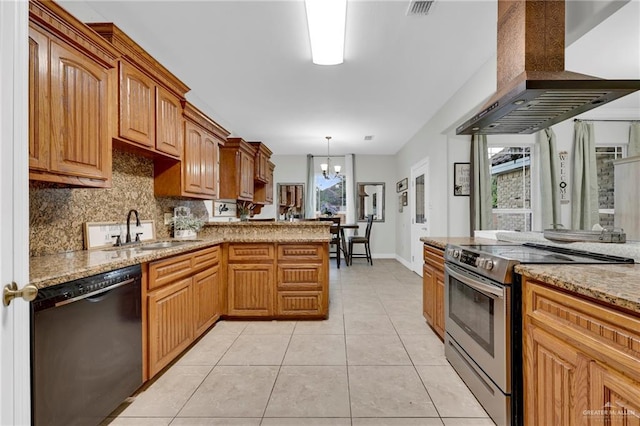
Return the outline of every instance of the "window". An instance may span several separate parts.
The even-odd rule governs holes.
[[[320,167],[320,163],[326,163],[326,157],[319,156],[314,158],[315,181],[314,204],[315,216],[325,215],[330,212],[331,215],[346,216],[347,206],[347,201],[346,192],[347,182],[346,177],[343,173],[337,176],[331,173],[328,179],[323,176]],[[331,157],[331,167],[328,169],[332,172],[334,164],[342,166],[342,172],[345,170],[343,157]]]
[[[614,228],[614,171],[613,160],[622,158],[625,154],[625,146],[621,145],[610,145],[598,144],[596,147],[596,161],[598,188],[599,208],[599,222],[601,226]]]
[[[532,151],[531,146],[526,145],[512,146],[489,146],[489,158],[491,162],[492,195],[493,203],[493,229],[520,231],[531,231],[532,227],[531,176]]]

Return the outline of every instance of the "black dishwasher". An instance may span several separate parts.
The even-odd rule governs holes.
[[[37,298],[31,303],[32,422],[37,426],[48,425],[97,425],[142,384],[141,266],[135,265],[39,290]]]

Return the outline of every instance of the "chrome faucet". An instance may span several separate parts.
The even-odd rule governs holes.
[[[131,213],[135,213],[136,225],[138,227],[142,226],[141,225],[138,212],[134,209],[132,209],[128,212],[126,225],[127,229],[125,241],[125,245],[127,243],[131,243],[130,222],[131,217]],[[139,234],[136,234],[136,241],[140,240],[139,239]]]

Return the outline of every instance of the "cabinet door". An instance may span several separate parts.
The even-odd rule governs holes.
[[[202,189],[203,194],[211,195],[213,198],[217,198],[218,190],[218,144],[216,139],[209,133],[205,132],[202,144],[201,157]]]
[[[640,383],[634,381],[629,378],[607,368],[596,362],[591,362],[590,367],[590,378],[589,382],[591,399],[590,408],[587,413],[591,419],[591,425],[605,425],[636,426],[640,425]]]
[[[240,177],[239,198],[251,201],[253,200],[254,190],[254,158],[248,154],[241,151],[240,154]]]
[[[133,66],[121,60],[119,66],[119,114],[118,133],[120,137],[140,144],[153,149],[155,143],[155,84],[150,78]]]
[[[92,61],[68,47],[52,40],[50,53],[51,79],[51,107],[52,141],[51,170],[73,176],[101,179],[109,179],[111,171],[111,142],[108,125],[108,72]]]
[[[314,316],[320,316],[326,314],[323,310],[322,291],[278,291],[277,298],[277,310],[276,314],[279,316],[303,317]]]
[[[525,424],[533,426],[562,425],[572,426],[583,425],[589,425],[590,419],[583,414],[588,407],[589,378],[588,373],[590,360],[573,347],[563,341],[552,336],[541,329],[530,324],[525,326],[524,356]]]
[[[445,318],[444,317],[444,290],[445,292],[444,273],[440,270],[435,268],[434,281],[434,308],[433,327],[437,334],[444,340]]]
[[[220,266],[217,265],[197,274],[193,277],[194,295],[195,334],[195,337],[199,336],[211,326],[218,318],[220,314],[219,296],[220,274]]]
[[[274,270],[272,264],[228,264],[228,314],[231,316],[272,316],[274,311],[273,306]]]
[[[181,157],[183,143],[182,134],[182,108],[180,104],[180,100],[165,89],[157,85],[156,90],[156,143],[155,145],[157,150],[177,157]]]
[[[169,363],[187,347],[193,341],[194,335],[193,310],[192,278],[190,277],[168,285],[148,294],[149,336],[148,340],[149,366],[149,376],[153,376]]]
[[[265,188],[265,204],[272,204],[274,197],[274,182],[273,178],[274,172],[274,166],[271,162],[269,164],[267,176],[267,182]]]
[[[49,70],[48,37],[34,29],[30,27],[29,32],[29,165],[30,169],[47,170],[49,166],[49,155],[50,126],[49,115],[50,109],[47,103],[49,99]]]
[[[433,326],[434,322],[434,301],[435,293],[433,285],[435,269],[429,265],[425,264],[423,266],[423,315],[427,321],[429,325]]]
[[[203,180],[201,162],[201,148],[204,142],[204,137],[203,132],[200,127],[187,121],[185,124],[185,145],[183,163],[184,187],[184,192],[201,193]]]

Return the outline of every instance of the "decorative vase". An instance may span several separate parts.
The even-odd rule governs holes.
[[[240,221],[244,221],[242,222],[248,221],[248,215],[246,214],[240,214]]]
[[[196,231],[190,229],[187,229],[183,230],[174,230],[174,238],[179,239],[194,239],[198,236],[197,235]]]

